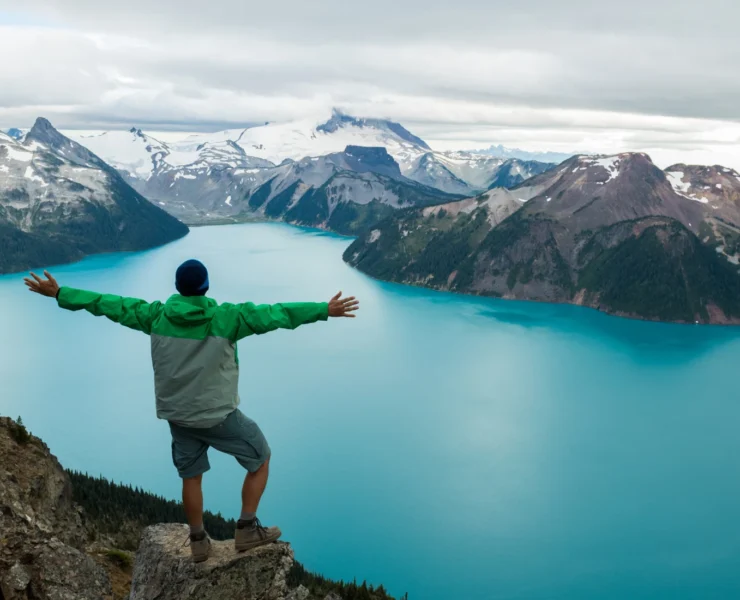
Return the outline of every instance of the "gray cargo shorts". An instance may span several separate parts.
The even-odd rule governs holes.
[[[210,447],[234,457],[249,473],[258,470],[271,455],[271,450],[259,426],[237,409],[228,415],[220,424],[207,428],[191,428],[169,423],[172,436],[172,457],[181,479],[197,477],[210,469],[207,452]]]

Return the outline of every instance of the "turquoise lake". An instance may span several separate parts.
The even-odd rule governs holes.
[[[340,257],[349,239],[272,223],[194,229],[184,240],[148,252],[99,256],[52,270],[61,284],[148,299],[166,299],[173,291],[174,270],[181,261],[196,256],[209,267],[213,298],[234,302],[326,301],[338,290],[358,296],[363,304],[358,319],[340,319],[244,340],[240,344],[242,410],[261,425],[273,449],[271,479],[259,514],[264,524],[280,526],[301,562],[328,577],[383,583],[395,596],[408,592],[411,600],[538,599],[724,599],[740,597],[740,329],[657,324],[618,319],[583,308],[464,297],[377,282],[346,266]],[[173,499],[180,496],[180,482],[171,461],[168,425],[155,417],[148,337],[91,315],[58,310],[54,302],[26,292],[20,275],[0,277],[0,414],[21,415],[33,433],[42,437],[65,466],[133,484]],[[204,476],[206,508],[237,517],[243,472],[233,459],[211,452],[212,470]]]

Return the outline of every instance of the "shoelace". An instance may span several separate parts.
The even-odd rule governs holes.
[[[265,539],[267,536],[267,528],[261,525],[261,524],[260,520],[256,517],[254,519],[253,525],[254,527],[261,539]]]

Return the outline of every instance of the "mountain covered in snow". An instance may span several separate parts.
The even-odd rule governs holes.
[[[211,168],[206,172],[175,170],[138,184],[140,191],[170,212],[189,222],[207,222],[216,219],[247,220],[257,218],[277,219],[296,224],[327,228],[341,233],[354,234],[375,223],[400,208],[429,205],[460,198],[404,177],[397,163],[383,147],[349,146],[342,151],[316,157],[307,157],[297,161],[286,161],[277,166],[250,168]]]
[[[91,134],[68,132],[69,136],[93,151],[119,170],[133,186],[146,195],[156,189],[155,197],[166,204],[174,200],[180,203],[198,203],[198,199],[185,197],[173,188],[171,194],[166,193],[174,178],[191,180],[222,179],[227,170],[269,169],[287,163],[343,152],[348,146],[384,148],[398,164],[402,174],[407,178],[446,193],[472,195],[493,186],[513,185],[552,166],[531,161],[508,160],[467,152],[435,152],[425,142],[395,122],[378,119],[360,119],[335,111],[329,120],[307,120],[192,135],[180,141],[166,143],[136,128],[125,131],[110,131]],[[216,186],[201,180],[200,185],[215,191]]]
[[[377,278],[475,294],[586,305],[616,314],[649,319],[684,322],[740,323],[740,277],[736,245],[740,222],[735,173],[729,169],[674,166],[664,173],[644,154],[628,153],[615,156],[577,156],[511,189],[495,188],[480,196],[396,214],[359,237],[345,252],[346,261]]]
[[[187,227],[164,211],[153,205],[128,185],[117,172],[89,150],[62,135],[46,120],[40,118],[22,140],[0,133],[0,272],[12,272],[38,266],[72,261],[95,252],[145,249],[177,239],[187,233]]]
[[[517,159],[527,161],[535,161],[558,164],[572,157],[575,153],[566,153],[547,151],[540,152],[536,151],[528,151],[515,148],[509,148],[502,145],[492,145],[487,148],[473,151],[476,154],[483,154],[504,159]]]
[[[556,164],[533,161],[524,161],[517,159],[504,159],[475,153],[459,151],[436,152],[431,151],[420,155],[405,167],[404,174],[415,181],[453,193],[472,195],[478,192],[496,187],[512,187],[533,176],[553,168]]]

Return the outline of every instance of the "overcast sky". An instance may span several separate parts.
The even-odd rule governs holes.
[[[497,143],[535,150],[611,152],[630,150],[649,152],[657,163],[682,162],[721,163],[740,169],[740,3],[735,0],[623,0],[614,3],[597,0],[527,0],[523,2],[488,0],[313,0],[207,0],[22,0],[0,0],[0,127],[30,126],[37,115],[44,115],[60,128],[120,128],[136,125],[150,131],[200,131],[329,114],[333,106],[358,116],[388,117],[398,121],[437,148],[475,148]]]

